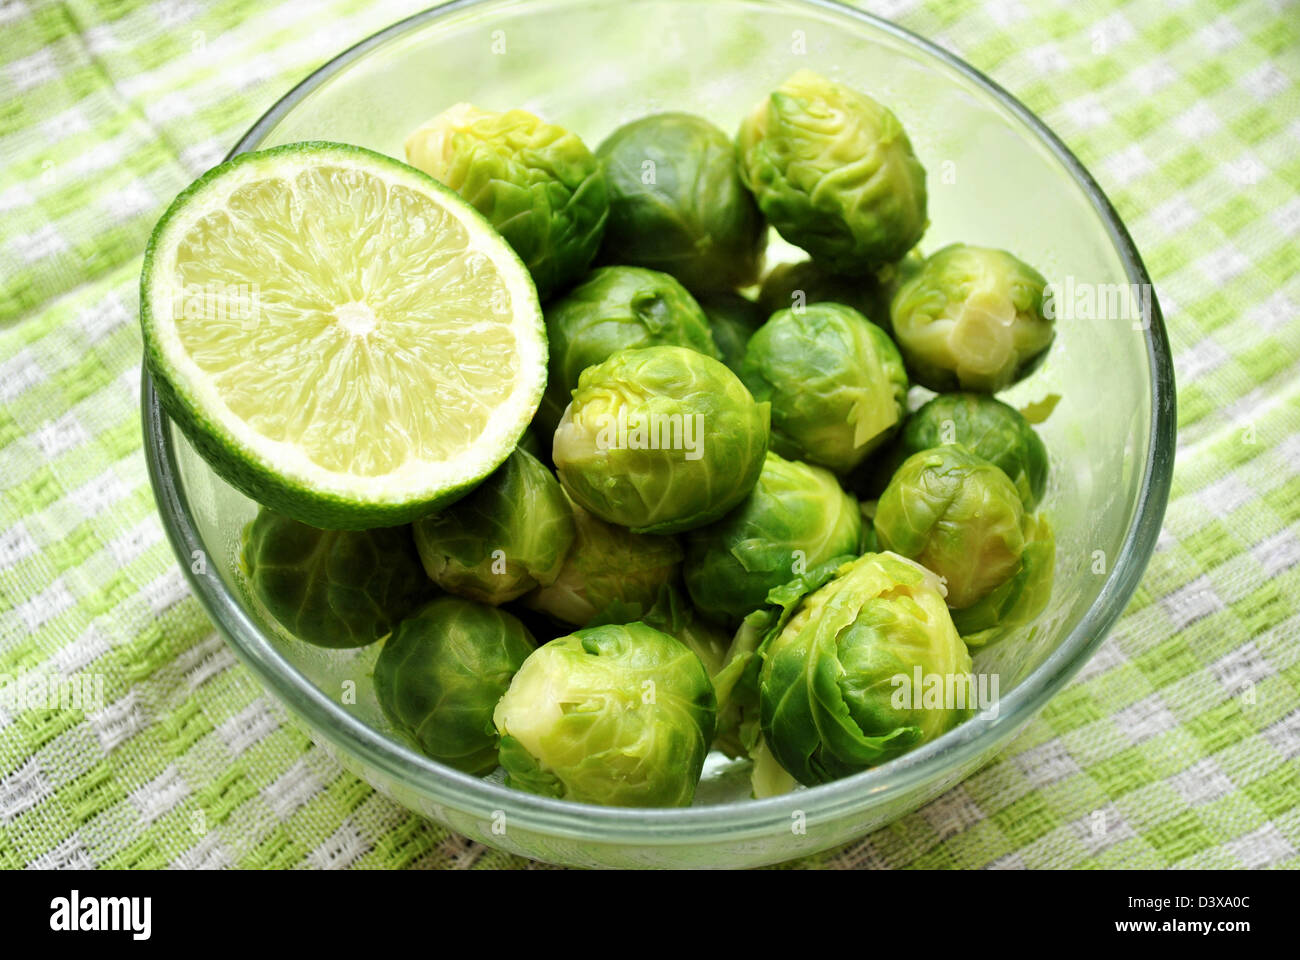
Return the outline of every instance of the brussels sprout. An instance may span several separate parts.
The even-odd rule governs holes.
[[[556,431],[553,454],[560,480],[572,498],[595,515],[638,532],[673,533],[701,526],[727,513],[750,493],[761,471],[768,440],[768,405],[757,403],[737,377],[719,361],[682,347],[659,346],[619,352],[603,363],[583,371],[573,399]]]
[[[575,534],[574,542],[555,580],[525,596],[524,604],[562,621],[581,627],[611,609],[631,612],[627,619],[637,619],[659,599],[661,589],[675,578],[682,555],[681,546],[671,537],[638,534],[598,519],[566,497],[573,515]]]
[[[771,401],[772,445],[783,457],[810,461],[844,475],[890,438],[904,415],[908,385],[903,362],[888,335],[851,307],[823,302],[802,309],[778,311],[749,341],[740,376],[758,401]]]
[[[549,432],[554,431],[584,368],[603,362],[621,349],[666,345],[685,346],[716,359],[721,358],[704,311],[680,283],[666,273],[634,267],[614,266],[595,269],[583,282],[546,308],[545,315],[549,346],[548,385],[538,419]]]
[[[692,291],[717,291],[746,286],[756,281],[766,237],[766,224],[739,176],[734,146],[727,135],[703,118],[683,113],[665,113],[636,119],[613,132],[596,150],[596,156],[604,162],[609,183],[610,213],[601,254],[603,262],[632,264],[670,273]]]
[[[856,500],[842,490],[833,474],[822,468],[786,460],[769,451],[754,491],[734,510],[711,525],[691,531],[685,538],[684,580],[695,606],[708,616],[731,626],[764,603],[769,591],[833,557],[856,553],[862,533],[862,517]]]
[[[704,666],[696,655],[674,638],[641,623],[591,627],[547,643],[529,657],[496,707],[493,720],[501,736],[500,759],[509,776],[508,784],[536,793],[582,802],[620,806],[687,806],[692,801],[715,725],[715,695]]]
[[[599,249],[609,212],[608,185],[602,165],[575,134],[521,110],[492,113],[461,102],[430,120],[406,138],[406,161],[450,187],[480,211],[513,247],[528,268],[542,300],[576,281],[588,268]]]
[[[401,622],[385,643],[374,668],[375,691],[382,710],[394,727],[410,738],[430,757],[471,774],[486,774],[497,767],[498,736],[493,726],[493,710],[513,677],[536,646],[532,637],[518,620],[506,612],[449,595],[432,601]]]
[[[469,494],[444,511],[417,521],[413,526],[415,542],[428,577],[449,592],[494,605],[516,598],[537,586],[553,583],[574,540],[574,521],[560,484],[548,469],[521,448],[516,448],[504,464]]]
[[[950,443],[961,443],[977,456],[1001,468],[1015,485],[1027,510],[1033,510],[1045,492],[1048,469],[1047,451],[1042,441],[1023,415],[1007,404],[987,395],[966,393],[940,395],[927,402],[907,420],[899,437],[900,461],[917,452]]]
[[[907,418],[900,433],[888,447],[866,463],[851,479],[851,487],[862,497],[879,497],[902,462],[914,453],[951,443],[961,443],[978,456],[1000,467],[1014,483],[1027,510],[1033,510],[1045,491],[1048,468],[1047,450],[1026,417],[1012,407],[986,394],[957,393],[935,396]]]
[[[867,554],[843,566],[836,577],[803,600],[788,623],[762,646],[759,686],[761,732],[768,749],[784,769],[805,786],[827,782],[881,763],[940,735],[964,719],[971,705],[971,659],[948,614],[937,578],[930,571],[891,553]],[[927,687],[936,683],[954,694],[933,704],[921,699],[919,689],[905,695],[918,671]]]
[[[820,265],[834,273],[860,276],[903,257],[918,242],[927,225],[925,174],[899,121],[891,111],[867,96],[806,70],[800,70],[754,109],[742,124],[737,138],[741,177],[756,197],[760,209],[785,240],[808,251]]]
[[[720,358],[729,368],[738,373],[748,341],[769,315],[759,305],[735,293],[710,295],[701,299],[700,303],[710,323],[714,340],[720,353]]]
[[[242,560],[251,590],[275,619],[298,638],[321,647],[340,648],[362,647],[387,635],[398,621],[435,592],[424,573],[408,526],[359,531],[320,530],[262,507],[243,533]]]
[[[973,605],[952,612],[954,623],[969,648],[983,647],[1003,638],[1012,630],[1030,623],[1045,609],[1050,597],[1054,577],[1055,557],[1054,535],[1043,517],[1031,517],[1026,520],[1025,541],[1020,571]]]
[[[786,794],[798,786],[797,782],[779,763],[768,748],[765,742],[760,736],[750,754],[753,765],[751,776],[752,795],[755,800]]]
[[[992,393],[1006,388],[1031,372],[1040,363],[1054,336],[1053,321],[1044,313],[1045,280],[1037,271],[1005,251],[953,243],[929,257],[919,271],[899,287],[891,303],[892,331],[914,380],[935,391],[965,390]]]
[[[808,304],[829,302],[850,306],[878,325],[887,327],[891,289],[873,273],[860,277],[848,278],[831,274],[810,260],[797,263],[777,265],[764,278],[758,297],[758,304],[767,316],[784,309],[802,309]]]
[[[1023,504],[1015,487],[1001,469],[978,457],[959,443],[919,452],[903,462],[876,505],[875,527],[881,548],[914,560],[945,579],[948,605],[954,609],[967,608],[986,597],[1021,570],[1021,556],[1025,546]]]

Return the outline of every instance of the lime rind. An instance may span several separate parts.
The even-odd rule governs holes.
[[[140,295],[144,358],[164,409],[216,473],[248,496],[307,524],[335,529],[362,529],[407,523],[464,495],[505,460],[535,412],[545,386],[547,348],[540,306],[530,277],[516,254],[476,210],[436,180],[390,157],[351,145],[311,141],[241,155],[207,172],[175,199],[155,228],[145,252]],[[518,373],[509,395],[487,415],[482,430],[458,456],[442,462],[408,458],[398,469],[374,476],[327,470],[311,462],[294,443],[261,435],[232,411],[182,344],[173,309],[177,295],[176,256],[181,243],[201,218],[224,207],[229,197],[243,184],[304,172],[316,166],[335,166],[379,177],[387,186],[399,185],[434,201],[439,210],[455,218],[468,238],[467,252],[488,257],[509,294]]]

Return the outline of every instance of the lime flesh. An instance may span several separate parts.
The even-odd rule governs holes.
[[[544,388],[546,348],[540,309],[529,274],[512,250],[473,208],[431,178],[395,160],[354,146],[305,142],[240,156],[205,175],[177,198],[150,238],[142,278],[142,319],[146,358],[164,407],[217,472],[252,498],[314,526],[355,529],[408,522],[462,495],[506,458],[531,418]]]

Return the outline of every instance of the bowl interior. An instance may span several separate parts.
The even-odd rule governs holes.
[[[367,43],[274,109],[239,147],[246,150],[309,138],[357,143],[401,158],[404,136],[428,117],[461,100],[492,108],[522,107],[575,130],[593,147],[618,124],[649,113],[675,109],[700,114],[733,132],[747,110],[792,71],[809,67],[872,94],[900,116],[928,173],[931,225],[921,245],[928,252],[957,240],[1008,249],[1037,267],[1051,281],[1124,295],[1142,275],[1100,200],[1070,167],[1068,157],[982,78],[902,33],[830,5],[796,2],[653,0],[614,4],[601,0],[502,1],[453,6]],[[975,656],[976,671],[998,675],[1003,700],[1030,678],[1067,639],[1077,647],[1095,642],[1087,627],[1117,615],[1137,579],[1135,570],[1120,578],[1116,564],[1144,565],[1149,545],[1135,547],[1133,531],[1143,508],[1150,523],[1151,452],[1159,431],[1153,419],[1153,335],[1112,301],[1112,309],[1079,310],[1058,320],[1058,337],[1044,366],[1002,397],[1017,406],[1055,394],[1061,401],[1039,429],[1051,454],[1051,475],[1044,505],[1057,534],[1057,575],[1050,606],[1035,626]],[[348,680],[357,683],[357,705],[346,708],[400,748],[377,708],[368,676],[378,647],[352,652],[325,651],[291,638],[248,597],[237,563],[240,532],[257,507],[216,477],[177,431],[173,433],[175,480],[189,504],[196,533],[222,582],[259,634],[243,643],[270,647],[334,701]],[[697,804],[746,800],[748,787],[737,766],[712,757]],[[801,258],[793,249],[776,242],[768,261]]]

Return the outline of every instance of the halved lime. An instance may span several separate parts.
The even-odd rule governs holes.
[[[178,196],[156,227],[146,250],[141,281],[141,312],[145,357],[164,408],[217,473],[252,498],[305,523],[326,528],[359,529],[409,522],[466,492],[503,462],[531,419],[545,387],[546,343],[538,297],[526,268],[499,234],[468,204],[430,177],[392,158],[354,146],[309,141],[242,155],[208,172]]]

